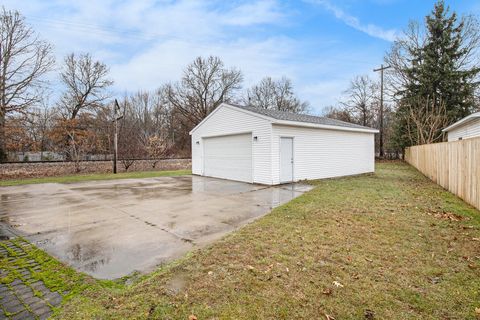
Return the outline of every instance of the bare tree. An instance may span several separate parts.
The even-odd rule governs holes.
[[[356,76],[350,83],[349,88],[344,93],[345,97],[340,103],[351,113],[354,119],[356,119],[358,123],[364,126],[370,125],[375,116],[376,100],[376,84],[367,76]]]
[[[292,83],[290,79],[283,77],[279,80],[275,80],[270,77],[265,77],[256,85],[246,91],[246,95],[243,99],[245,104],[258,108],[300,113],[306,112],[308,108],[308,102],[303,102],[295,95]]]
[[[53,68],[54,62],[51,45],[39,39],[38,35],[26,24],[24,18],[16,11],[8,11],[3,6],[0,15],[0,162],[6,159],[5,141],[5,121],[7,113],[16,112],[22,112],[27,108],[40,101],[43,85],[42,76]]]
[[[125,95],[123,101],[119,102],[120,106],[123,111],[123,119],[120,121],[118,138],[118,153],[119,159],[126,172],[134,164],[136,160],[145,156],[145,149],[140,139],[138,119],[136,117],[135,110],[129,97]]]
[[[352,118],[352,114],[347,110],[343,108],[337,108],[333,106],[330,106],[325,109],[323,113],[323,116],[329,118],[336,119],[341,121],[350,122],[354,122],[354,119]]]
[[[108,77],[109,69],[105,64],[98,61],[94,61],[90,54],[81,54],[77,56],[73,53],[64,58],[64,69],[61,74],[61,78],[62,82],[67,89],[60,100],[59,104],[65,119],[74,119],[83,111],[90,111],[94,110],[102,105],[108,97],[107,90],[113,83]]]
[[[404,33],[394,41],[390,50],[384,58],[387,65],[392,66],[385,71],[385,93],[392,99],[396,101],[398,100],[397,94],[403,91],[409,82],[409,77],[407,73],[408,68],[411,66],[414,54],[420,50],[425,44],[425,32],[417,21],[411,21],[403,32]]]
[[[81,172],[81,162],[86,159],[86,155],[97,149],[98,140],[94,130],[91,129],[94,121],[94,117],[88,114],[82,114],[74,119],[56,118],[49,133],[49,137],[54,143],[56,150],[65,153],[68,160],[73,161],[77,172]]]
[[[442,139],[442,134],[441,129],[445,127],[448,123],[448,118],[445,103],[441,100],[438,108],[435,102],[435,99],[428,97],[425,99],[420,98],[414,103],[407,105],[406,124],[408,129],[407,131],[412,145],[428,144],[441,141]]]
[[[43,152],[46,150],[48,142],[48,131],[51,125],[51,121],[53,117],[53,112],[48,106],[46,101],[43,101],[40,107],[33,108],[28,112],[27,112],[22,116],[25,120],[25,127],[28,131],[32,141],[34,142],[34,146],[31,151],[41,151],[40,159],[43,159]]]
[[[140,142],[145,150],[146,150],[150,143],[150,139],[153,137],[158,137],[164,139],[168,139],[170,122],[169,121],[171,109],[167,98],[162,89],[159,89],[153,92],[140,91],[133,95],[129,99],[129,105],[131,108],[131,115],[134,119],[135,126],[137,127],[136,131]]]
[[[70,126],[77,123],[76,119],[84,113],[91,115],[95,111],[100,109],[108,97],[107,89],[114,83],[108,77],[109,68],[106,65],[98,61],[94,61],[90,54],[81,54],[77,56],[73,53],[67,56],[64,61],[64,68],[61,74],[61,80],[66,89],[58,104],[62,116],[65,121],[70,121]],[[75,148],[78,144],[73,139],[80,137],[78,134],[71,134],[71,131],[65,131],[65,148]],[[78,153],[85,148],[77,149],[66,150],[67,160],[72,160],[72,155],[78,158]]]
[[[167,154],[169,146],[168,145],[168,141],[165,139],[161,137],[157,136],[153,136],[149,138],[149,139],[147,147],[147,152],[150,160],[154,160],[152,162],[152,168],[155,168],[158,162]]]
[[[225,68],[224,64],[219,57],[209,56],[208,58],[198,57],[186,68],[181,82],[171,85],[167,85],[166,90],[169,100],[175,109],[181,113],[190,123],[191,128],[201,121],[212,111],[223,102],[227,102],[231,100],[235,92],[240,89],[243,78],[242,73],[238,70],[234,68],[230,69]]]

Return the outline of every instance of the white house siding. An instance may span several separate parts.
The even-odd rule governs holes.
[[[456,141],[460,139],[460,138],[464,139],[476,137],[480,137],[480,118],[477,118],[456,128],[452,129],[448,132],[448,141]]]
[[[272,175],[274,184],[279,183],[279,158],[280,152],[279,147],[280,137],[294,137],[294,180],[315,179],[326,178],[374,172],[374,133],[367,133],[297,127],[280,125],[273,125],[272,144]]]
[[[247,113],[234,107],[222,106],[210,117],[192,133],[192,174],[203,175],[203,147],[204,143],[201,138],[207,137],[238,134],[252,132],[252,137],[257,136],[257,141],[252,141],[253,171],[253,182],[263,184],[272,184],[270,159],[271,151],[271,135],[272,129],[270,121]]]

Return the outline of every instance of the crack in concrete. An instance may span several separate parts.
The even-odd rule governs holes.
[[[175,237],[184,242],[190,243],[195,245],[195,243],[193,239],[186,238],[175,233],[167,229],[150,222],[142,219],[141,218],[129,213],[122,210],[122,209],[111,207],[113,209],[117,210],[122,213],[132,218],[142,222],[150,226],[151,227],[158,229],[167,233],[174,236]]]
[[[98,206],[101,207],[115,210],[122,213],[123,214],[142,222],[152,227],[156,228],[173,236],[184,242],[191,243],[192,245],[196,245],[193,239],[186,238],[179,235],[171,231],[144,220],[119,208],[102,204],[102,205]],[[64,189],[66,191],[73,194],[73,195],[81,198],[87,201],[91,201],[88,197],[68,188],[65,187],[67,186],[62,186]]]

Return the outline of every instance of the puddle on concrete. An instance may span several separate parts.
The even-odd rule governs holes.
[[[297,184],[268,187],[218,179],[193,176],[168,177],[59,184],[30,185],[0,188],[0,220],[15,227],[15,230],[57,258],[79,270],[98,278],[114,279],[137,271],[143,272],[152,270],[156,265],[170,261],[197,247],[210,243],[245,224],[269,212],[272,208],[285,203],[311,189],[307,184]]]

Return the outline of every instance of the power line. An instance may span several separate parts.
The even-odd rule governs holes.
[[[51,19],[32,16],[27,16],[28,19],[35,21],[48,26],[56,28],[61,27],[68,27],[73,30],[88,33],[95,33],[98,35],[110,35],[121,36],[124,38],[131,38],[139,40],[144,40],[148,41],[157,38],[162,37],[162,35],[156,34],[147,34],[143,32],[134,30],[123,30],[110,27],[106,26],[102,26],[91,24],[81,23],[69,21],[55,19]]]
[[[187,43],[196,47],[212,49],[212,46],[206,45],[202,45],[198,43],[193,44],[192,39],[171,35],[155,33],[148,33],[138,30],[131,30],[121,29],[103,25],[99,25],[84,23],[70,21],[58,19],[54,19],[35,16],[30,16],[30,15],[25,18],[36,21],[53,28],[67,27],[74,31],[79,31],[84,33],[102,35],[114,36],[124,38],[147,41],[158,40],[168,41],[169,40],[176,40]]]

